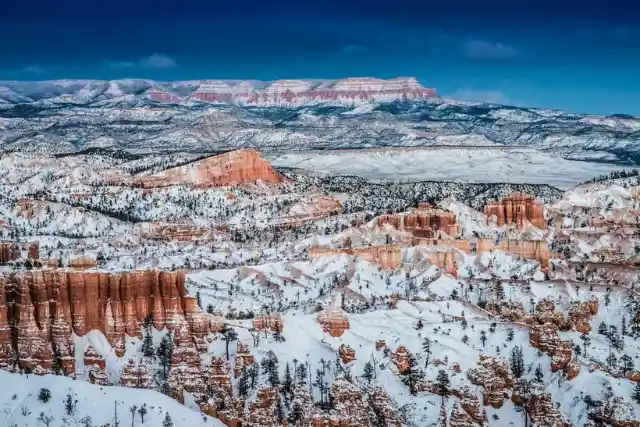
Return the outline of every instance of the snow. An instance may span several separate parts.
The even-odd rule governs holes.
[[[451,147],[445,148],[370,150],[363,150],[332,152],[292,152],[268,157],[274,166],[306,169],[341,175],[355,175],[371,180],[437,180],[471,182],[498,182],[548,184],[561,188],[568,188],[591,177],[620,169],[616,165],[566,160],[533,150],[525,149],[484,148],[480,149]]]
[[[0,425],[10,427],[30,427],[42,424],[36,420],[41,413],[54,418],[50,427],[69,426],[80,426],[80,420],[87,415],[91,417],[92,425],[105,425],[114,421],[114,414],[117,401],[117,412],[121,425],[131,425],[135,427],[159,427],[164,420],[166,413],[170,414],[175,426],[190,426],[225,427],[222,422],[192,410],[174,400],[155,391],[120,387],[103,387],[65,377],[49,375],[43,376],[14,374],[0,370],[0,383],[12,386],[0,388]],[[132,425],[131,420],[130,406],[140,407],[146,404],[148,410],[143,423],[137,413]],[[66,414],[64,402],[69,393],[77,403],[75,411],[71,416]],[[39,391],[44,388],[51,391],[51,399],[46,404],[38,400]]]

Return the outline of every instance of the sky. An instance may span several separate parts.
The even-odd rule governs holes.
[[[372,0],[279,1],[161,0],[5,0],[0,2],[0,80],[45,80],[67,78],[113,79],[128,78],[149,78],[159,80],[225,79],[340,78],[353,76],[390,77],[414,76],[426,87],[435,87],[442,96],[463,100],[473,100],[599,114],[640,114],[640,6],[629,0],[541,0],[525,3],[511,0],[457,1],[396,0],[383,2]]]

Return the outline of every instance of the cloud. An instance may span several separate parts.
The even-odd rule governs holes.
[[[110,68],[117,69],[140,68],[173,68],[177,67],[176,61],[172,58],[164,54],[155,53],[147,57],[142,58],[137,61],[106,61],[105,64]]]
[[[475,59],[507,59],[516,57],[518,54],[517,50],[507,45],[500,43],[496,43],[480,40],[472,40],[464,44],[464,53],[468,58]]]
[[[341,51],[344,53],[350,54],[363,53],[368,51],[368,48],[364,46],[356,44],[346,44],[341,47]]]
[[[506,105],[515,105],[518,103],[508,98],[503,92],[495,90],[472,90],[462,89],[444,97],[455,100],[464,101],[472,101]]]

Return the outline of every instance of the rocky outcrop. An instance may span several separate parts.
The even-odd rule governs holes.
[[[376,223],[378,227],[383,227],[386,225],[392,225],[396,230],[406,231],[416,238],[421,239],[430,239],[444,237],[442,236],[454,237],[460,235],[460,230],[456,220],[456,214],[442,210],[426,204],[420,204],[417,209],[404,213],[389,215],[383,215],[377,218]]]
[[[182,326],[188,330],[188,339],[201,351],[207,350],[203,339],[208,333],[217,331],[220,325],[211,315],[199,311],[195,299],[186,296],[183,272],[165,272],[153,270],[137,270],[119,273],[90,272],[60,269],[47,269],[13,272],[0,277],[0,366],[10,366],[15,360],[22,369],[33,369],[37,366],[50,371],[54,359],[59,363],[62,370],[70,374],[75,370],[75,351],[71,333],[81,336],[94,329],[103,332],[119,356],[124,355],[124,336],[141,336],[141,325],[149,317],[157,329],[167,328],[177,332]]]
[[[129,360],[127,364],[124,366],[120,381],[120,385],[124,387],[138,388],[153,389],[153,380],[148,368],[145,363],[137,363],[133,360]]]
[[[633,406],[624,400],[624,398],[620,396],[614,396],[608,400],[601,406],[591,412],[591,416],[597,421],[613,427],[640,427],[640,421],[636,415]]]
[[[264,160],[257,151],[242,149],[215,156],[184,166],[169,169],[156,174],[139,177],[118,184],[129,185],[144,188],[162,187],[180,185],[186,185],[198,187],[214,187],[238,185],[259,181],[271,184],[278,184],[284,182],[285,178],[274,170],[268,161]]]
[[[261,331],[282,332],[284,327],[284,319],[281,313],[270,313],[268,314],[262,315],[255,317],[252,321],[252,325],[256,330]]]
[[[248,369],[254,362],[254,356],[250,352],[248,346],[242,343],[238,342],[237,346],[235,363],[234,370],[235,376],[239,377],[244,369]]]
[[[327,333],[333,337],[341,337],[347,329],[349,329],[350,325],[348,317],[345,311],[341,309],[334,299],[329,306],[318,315],[317,320],[322,327],[324,332]]]
[[[522,387],[523,383],[519,382],[514,385],[513,394],[511,398],[515,405],[524,406],[525,411],[529,414],[531,425],[535,426],[554,427],[572,427],[572,425],[560,411],[555,406],[550,394],[544,391],[544,385],[535,382],[531,383],[525,388]]]
[[[569,312],[568,323],[573,330],[587,335],[591,329],[590,322],[592,317],[598,313],[598,300],[591,300],[589,301],[572,301]]]
[[[453,277],[457,277],[457,271],[458,265],[456,252],[453,250],[449,250],[447,251],[439,251],[431,252],[428,257],[430,263],[434,265],[443,270],[448,274],[452,275]]]
[[[407,348],[401,345],[396,350],[393,354],[393,361],[397,368],[399,374],[405,374],[409,371],[410,367],[410,356]]]
[[[529,260],[534,260],[539,262],[543,268],[547,268],[551,254],[546,241],[538,240],[517,240],[507,239],[502,241],[496,245],[495,241],[491,239],[478,239],[476,243],[476,252],[479,254],[496,250],[513,253],[519,255],[522,259]]]
[[[343,364],[347,364],[355,360],[356,360],[355,350],[351,347],[347,345],[341,343],[338,353],[341,360]]]
[[[26,243],[14,242],[2,242],[0,245],[0,265],[4,265],[12,261],[16,261],[21,259],[38,260],[40,259],[39,250],[39,242]]]
[[[490,405],[496,409],[502,407],[505,396],[508,397],[506,390],[512,388],[514,384],[514,377],[509,366],[504,360],[493,358],[482,354],[478,363],[478,367],[467,370],[467,377],[472,384],[483,387],[483,405]]]
[[[567,379],[575,378],[579,373],[580,368],[573,358],[572,342],[567,340],[562,340],[559,338],[557,325],[553,323],[545,323],[545,324],[533,326],[530,335],[530,345],[541,350],[551,356],[551,368],[552,372],[563,370],[567,373]]]
[[[519,229],[524,228],[526,221],[538,228],[546,229],[547,225],[544,216],[542,205],[536,200],[523,194],[513,194],[497,202],[489,203],[484,207],[484,212],[487,217],[496,216],[497,225],[501,227],[505,225],[515,226]]]
[[[355,249],[351,248],[335,249],[320,247],[314,247],[309,250],[309,255],[311,259],[318,259],[324,257],[341,254],[354,256],[371,263],[379,265],[382,269],[393,270],[398,269],[402,264],[402,256],[400,247],[393,245],[381,245],[368,248],[359,248]]]

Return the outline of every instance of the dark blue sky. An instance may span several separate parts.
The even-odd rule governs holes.
[[[431,2],[423,0],[363,1],[235,1],[219,4],[220,0],[111,0],[107,2],[68,0],[0,0],[0,79],[43,80],[61,78],[90,78],[107,79],[139,77],[167,80],[215,78],[259,79],[415,76],[427,87],[436,87],[442,95],[460,99],[470,99],[607,114],[620,113],[640,115],[640,6],[629,0],[587,1],[539,0],[526,6],[515,0],[475,1],[466,0]]]

